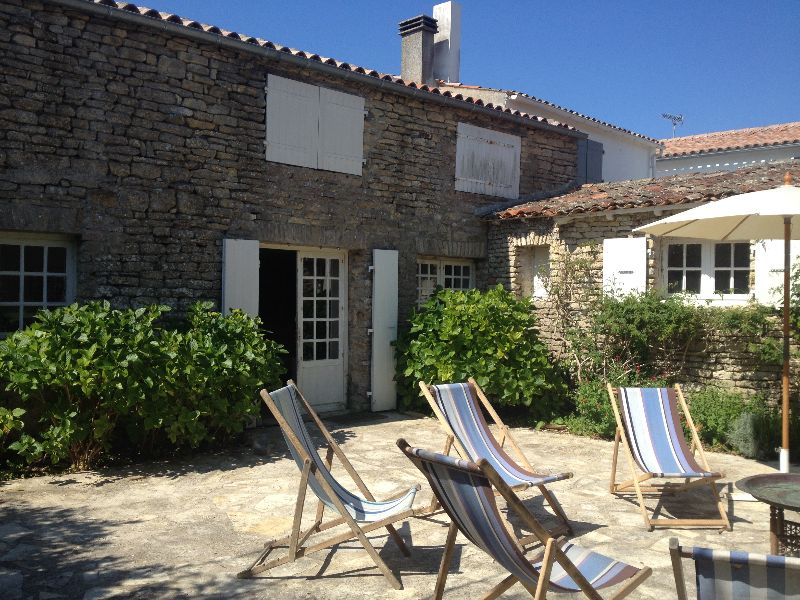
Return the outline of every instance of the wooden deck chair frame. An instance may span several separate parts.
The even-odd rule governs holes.
[[[666,482],[660,485],[648,484],[643,483],[660,476],[653,473],[643,472],[636,463],[625,432],[619,404],[619,388],[607,384],[607,389],[617,424],[614,441],[610,482],[610,493],[621,495],[635,493],[645,525],[651,532],[656,527],[719,527],[723,530],[731,530],[731,524],[715,483],[725,474],[688,480],[681,483]],[[663,495],[668,495],[707,485],[720,515],[720,519],[654,519],[649,516],[644,498],[645,493],[653,493]],[[677,383],[674,387],[679,404],[692,437],[690,449],[704,469],[711,471],[707,461],[699,435],[680,386]],[[617,483],[616,477],[619,449],[622,445],[632,475],[630,479]]]
[[[478,399],[482,407],[491,418],[500,431],[500,437],[496,438],[500,447],[505,449],[505,442],[508,441],[521,465],[531,472],[538,472],[531,464],[512,435],[509,428],[502,420],[474,378],[470,377],[467,382],[472,392]],[[447,456],[454,447],[461,458],[465,460],[472,460],[450,426],[441,411],[434,397],[430,387],[422,380],[418,384],[424,396],[427,400],[446,436],[443,452]],[[560,504],[553,494],[543,485],[528,487],[536,487],[561,523],[554,529],[553,534],[565,533],[572,536],[573,531],[566,515]],[[438,509],[438,503],[434,495],[428,511],[433,512]],[[521,538],[520,542],[524,545],[535,538],[531,535]],[[528,486],[516,486],[511,489],[518,491],[526,490]]]
[[[561,548],[564,538],[553,536],[530,512],[514,491],[485,459],[479,459],[477,465],[493,486],[496,494],[502,496],[509,507],[533,533],[533,537],[544,545],[543,553],[532,562],[541,558],[542,562],[538,586],[534,589],[513,575],[509,575],[482,597],[482,600],[494,600],[519,582],[537,600],[545,600],[553,564],[557,562],[581,589],[585,596],[592,600],[604,600],[599,593],[582,574]],[[441,600],[452,560],[455,542],[459,530],[455,522],[451,521],[448,532],[433,595],[434,600]],[[606,600],[620,600],[628,595],[653,573],[651,567],[643,567],[638,573]],[[408,447],[406,440],[397,440],[398,447]]]
[[[419,512],[419,509],[409,509],[395,514],[382,520],[362,525],[353,519],[324,477],[320,476],[313,461],[284,418],[267,390],[261,390],[260,396],[295,449],[304,458],[291,532],[282,538],[271,540],[264,544],[264,549],[251,566],[237,574],[237,578],[248,578],[276,567],[356,538],[393,588],[400,590],[402,585],[373,547],[366,534],[384,527],[405,556],[410,556],[409,550],[392,523],[405,520]],[[374,497],[313,409],[290,379],[286,385],[293,386],[301,403],[322,434],[327,444],[325,464],[329,471],[336,456],[367,501],[375,501]],[[314,522],[309,528],[302,530],[301,525],[306,495],[311,477],[315,477],[339,512],[339,517],[323,522],[325,504],[318,500]],[[312,536],[341,525],[347,525],[349,530],[310,545],[305,544]],[[273,549],[285,546],[289,549],[287,555],[266,562]],[[386,500],[392,500],[407,493],[403,492]]]

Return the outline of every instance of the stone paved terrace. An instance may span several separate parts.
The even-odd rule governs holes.
[[[0,597],[42,600],[62,598],[351,598],[425,598],[431,595],[446,533],[446,520],[441,514],[431,520],[415,519],[399,527],[402,535],[411,542],[412,558],[403,557],[384,535],[369,535],[382,556],[404,583],[403,591],[394,591],[356,543],[345,543],[332,552],[321,552],[251,580],[237,580],[233,575],[253,561],[265,539],[283,534],[290,528],[299,474],[274,426],[255,435],[256,447],[177,462],[152,463],[120,469],[17,480],[0,485]],[[579,543],[635,564],[651,565],[655,573],[631,597],[663,600],[675,596],[668,551],[668,537],[677,534],[684,543],[767,552],[768,507],[758,502],[732,502],[733,532],[720,533],[712,529],[646,531],[634,504],[611,496],[607,489],[612,443],[517,427],[513,433],[534,464],[551,469],[573,471],[575,478],[550,485],[573,521]],[[367,484],[379,498],[423,479],[393,444],[401,435],[414,444],[439,449],[443,438],[434,420],[391,413],[372,417],[328,420],[329,425]],[[480,597],[506,574],[460,535],[445,596],[451,599]],[[753,474],[773,471],[774,466],[722,454],[709,454],[711,465],[727,473],[726,483]],[[694,511],[709,495],[697,490],[683,502],[669,501],[664,507],[676,512]],[[526,493],[527,505],[541,515],[541,498]],[[516,586],[503,597],[528,598],[521,586]],[[431,491],[424,486],[417,502],[428,503]]]

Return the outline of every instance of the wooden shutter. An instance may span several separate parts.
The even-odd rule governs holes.
[[[320,88],[320,113],[319,134],[320,138],[318,167],[321,169],[358,175],[362,175],[364,116],[364,98],[325,88]]]
[[[258,316],[259,308],[259,244],[258,240],[223,239],[222,299],[222,314],[227,314],[233,309],[241,309],[253,316]]]
[[[603,288],[606,293],[617,295],[623,295],[631,293],[642,293],[646,291],[647,279],[647,251],[646,238],[642,237],[635,238],[615,238],[605,239],[603,243]]]
[[[276,76],[269,74],[268,79],[266,105],[266,160],[311,168],[317,168],[319,141],[319,87]]]
[[[373,253],[372,345],[371,375],[372,401],[372,411],[392,410],[396,408],[395,365],[394,349],[392,343],[396,340],[398,313],[398,250],[381,250],[375,249]]]
[[[603,178],[602,174],[603,170],[603,156],[604,152],[602,143],[592,140],[587,140],[586,179],[586,183],[602,182]]]
[[[457,136],[455,190],[517,199],[519,195],[520,161],[520,151],[521,141],[520,137],[462,123],[458,123]]]
[[[755,283],[754,290],[755,298],[759,303],[776,306],[782,304],[784,260],[784,240],[763,240],[755,242],[754,256]],[[800,242],[792,240],[790,253],[793,267],[800,256]]]

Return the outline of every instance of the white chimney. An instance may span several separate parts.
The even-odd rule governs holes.
[[[461,6],[452,0],[433,6],[433,18],[437,20],[438,31],[434,36],[434,47],[433,78],[449,82],[460,82],[461,11]]]

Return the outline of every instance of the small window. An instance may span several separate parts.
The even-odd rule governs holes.
[[[431,296],[437,287],[448,289],[465,290],[474,288],[474,264],[469,261],[462,261],[431,259],[420,259],[417,264],[417,281],[418,303],[423,303]]]
[[[0,337],[31,324],[38,309],[65,306],[74,300],[75,275],[74,270],[74,247],[70,242],[38,238],[20,238],[0,235]]]
[[[667,288],[669,293],[682,293],[699,294],[701,290],[701,244],[670,244],[668,248],[667,268]]]
[[[664,262],[667,292],[691,294],[706,299],[717,299],[721,296],[733,299],[748,297],[751,293],[751,266],[752,246],[750,242],[729,243],[699,242],[666,243]]]
[[[715,249],[714,292],[724,294],[748,294],[750,290],[750,243],[717,243]]]

